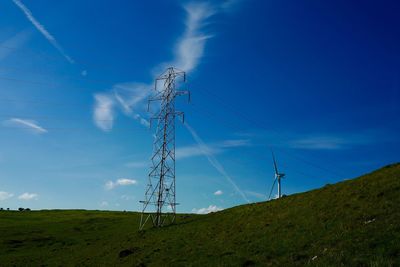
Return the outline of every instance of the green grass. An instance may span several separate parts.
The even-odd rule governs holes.
[[[142,232],[138,232],[139,213],[129,213],[74,210],[62,211],[0,212],[0,266],[304,266],[400,266],[400,164],[395,164],[356,179],[343,182],[305,193],[293,195],[277,200],[240,206],[207,215],[179,215],[177,223],[160,229],[147,229]],[[134,253],[120,258],[120,252],[127,249]]]

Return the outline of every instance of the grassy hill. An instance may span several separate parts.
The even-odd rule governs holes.
[[[0,212],[0,266],[121,266],[298,266],[306,265],[317,266],[400,266],[400,164],[395,164],[358,178],[305,193],[293,195],[273,201],[240,206],[207,215],[179,215],[177,224],[160,229],[148,229],[142,232],[138,232],[139,213],[131,213],[91,211],[66,211]]]

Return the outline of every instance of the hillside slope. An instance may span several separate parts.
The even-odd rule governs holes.
[[[26,265],[107,266],[125,265],[130,266],[292,266],[300,265],[325,266],[400,266],[400,164],[395,164],[356,179],[343,182],[316,190],[286,197],[279,200],[240,206],[207,215],[180,215],[177,224],[160,229],[148,229],[142,232],[137,231],[140,214],[134,213],[82,211],[0,212],[0,266]]]

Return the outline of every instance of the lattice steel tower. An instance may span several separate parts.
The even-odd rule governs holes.
[[[148,110],[152,101],[160,101],[160,108],[156,114],[151,118],[151,122],[157,120],[157,125],[156,132],[154,136],[153,151],[153,156],[151,157],[152,165],[149,175],[147,188],[145,194],[145,200],[141,201],[143,207],[140,224],[140,231],[150,219],[154,227],[160,227],[167,223],[173,223],[175,220],[176,209],[175,164],[175,119],[178,115],[184,122],[184,113],[175,110],[175,97],[182,95],[188,95],[190,101],[190,95],[189,91],[180,91],[176,90],[176,82],[178,78],[182,78],[184,83],[186,78],[185,72],[170,67],[161,75],[155,81],[155,88],[156,94],[149,99]],[[163,83],[163,89],[158,89],[158,83]]]

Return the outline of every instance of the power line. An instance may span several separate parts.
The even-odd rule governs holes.
[[[249,118],[249,117],[240,112],[236,109],[232,108],[222,100],[216,95],[205,89],[203,91],[199,90],[197,91],[202,92],[208,92],[208,94],[212,96],[212,99],[215,99],[219,101],[224,107],[243,119],[249,123],[259,128],[270,131],[275,133],[275,135],[279,136],[283,135],[278,132],[277,131]],[[332,174],[339,178],[344,177],[344,175],[336,171],[331,170],[318,164],[313,163],[310,161],[302,158],[286,151],[284,151],[280,149],[280,152],[294,159],[302,162],[319,169]],[[272,144],[265,144],[271,149],[277,150],[275,149],[277,149],[276,145],[274,148]],[[226,125],[226,123],[223,124]]]
[[[49,88],[68,87],[68,89],[72,89],[71,88],[69,85],[58,83],[51,83],[39,81],[22,79],[12,77],[4,76],[0,76],[0,79],[3,80],[9,81],[22,83],[34,85],[38,85],[45,86]],[[80,88],[74,88],[76,89],[80,89],[87,90],[87,88],[82,88],[82,87]],[[99,80],[99,83],[103,83],[105,82],[100,82]],[[108,82],[107,84],[109,84]]]
[[[280,152],[290,157],[314,167],[324,171],[332,174],[338,177],[342,177],[345,176],[335,171],[333,171],[325,167],[323,167],[310,161],[294,155],[291,153],[285,152],[287,151],[280,150]],[[241,117],[245,120],[259,128],[266,129],[270,131],[272,131],[278,134],[277,132],[270,128],[266,128],[265,126],[261,125],[260,124],[248,119],[248,118],[241,113],[234,109],[230,109],[229,105],[225,104],[224,102],[220,101],[225,107],[231,110],[236,114]],[[31,83],[33,82],[31,81],[24,80],[5,77],[0,77],[0,79],[6,79],[24,82]],[[75,104],[53,103],[58,106],[65,104],[64,105],[68,106],[77,105],[81,105],[79,104]],[[228,125],[227,127],[233,129],[232,125],[230,125],[225,121],[223,121],[219,120],[219,124],[221,121],[224,125]],[[54,102],[47,102],[33,101],[30,103],[44,103],[48,104]],[[19,102],[19,100],[8,100],[2,99],[0,101]],[[210,116],[214,117],[215,114],[213,114],[208,111],[207,112]],[[214,99],[218,99],[218,97],[214,94],[213,93]],[[268,147],[272,148],[271,144],[267,144]],[[39,82],[34,82],[32,83],[38,84],[42,84]],[[97,107],[97,109],[103,109],[102,107]],[[54,86],[54,84],[50,85]]]
[[[57,77],[66,78],[73,81],[79,81],[87,83],[100,84],[106,84],[104,85],[114,84],[116,83],[115,80],[92,79],[86,76],[82,78],[74,78],[70,76],[72,75],[57,75]],[[7,68],[0,66],[0,70],[1,72],[12,71],[16,71],[14,70],[21,71],[26,71],[25,69],[16,67],[7,67]],[[43,73],[36,73],[36,75],[47,77],[54,77],[54,75]]]
[[[46,127],[42,126],[44,130],[86,130],[93,130],[96,128],[94,127]],[[31,127],[17,126],[4,126],[4,129],[21,129],[34,130],[36,129]],[[124,128],[113,128],[112,131],[128,130],[130,131],[135,130],[139,131],[143,131],[146,129],[142,128],[132,128],[126,127]]]
[[[237,110],[232,108],[222,100],[215,94],[205,89],[201,90],[198,92],[205,92],[212,96],[212,98],[217,100],[221,103],[224,108],[231,110],[235,114],[243,119],[249,123],[254,125],[259,128],[267,130],[273,132],[278,135],[282,135],[275,130],[261,124],[258,122],[253,120],[247,116]],[[336,171],[333,171],[325,167],[323,167],[318,164],[313,163],[310,161],[294,155],[291,153],[282,150],[281,153],[283,153],[290,157],[303,162],[309,165],[329,173],[333,174],[338,177],[343,175]],[[53,87],[58,87],[62,84],[53,84],[34,81],[30,80],[26,80],[9,77],[0,76],[0,79],[25,83],[41,85],[45,85]],[[266,145],[271,148],[273,147],[269,144]],[[97,107],[100,108],[102,107]]]
[[[278,150],[279,150],[279,152],[284,154],[294,159],[302,162],[319,169],[323,171],[331,174],[338,178],[341,178],[345,176],[338,173],[316,164],[301,158],[292,154],[281,149],[278,149],[269,144],[265,144],[269,149]],[[207,117],[213,120],[219,124],[217,125],[223,125],[228,128],[233,130],[236,131],[240,130],[224,120],[222,120],[218,118],[212,113],[207,110],[203,109],[199,109],[199,106],[196,105],[192,103],[191,105],[194,111],[197,111],[197,113],[204,116],[205,115],[201,113],[207,113],[208,115]],[[260,156],[264,157],[266,155],[261,154],[257,155]],[[193,108],[196,106],[197,108]]]
[[[57,108],[67,108],[71,107],[80,106],[84,107],[85,103],[73,103],[54,101],[46,101],[30,100],[26,100],[8,99],[0,99],[0,104],[1,102],[6,103],[16,103],[18,104],[27,103],[35,105],[45,105],[52,106],[52,109]],[[96,110],[101,109],[110,109],[110,107],[102,106],[96,106],[95,108]],[[93,108],[93,106],[90,107]]]
[[[27,50],[32,54],[39,58],[52,61],[55,62],[64,62],[64,58],[49,55],[41,51],[37,51],[32,49],[26,48],[25,49]],[[100,64],[97,62],[93,62],[85,60],[76,60],[76,58],[74,58],[75,63],[88,66],[91,67],[95,67],[99,69],[108,70],[116,70],[108,64]],[[19,48],[8,46],[6,46],[2,44],[0,44],[0,48],[2,48],[10,50],[14,50],[19,52],[24,51]]]
[[[288,170],[295,173],[307,178],[314,178],[314,179],[327,181],[325,178],[317,176],[312,174],[308,174],[298,170],[291,167],[286,167],[288,166],[284,164],[280,164],[282,165]],[[221,125],[221,124],[230,129],[237,130],[237,129],[231,126],[233,125],[226,122],[227,121],[219,120],[215,120],[215,114],[211,113],[208,109],[207,111],[203,110],[203,111],[212,116],[207,116],[205,117],[210,118],[213,120],[219,124],[217,125]],[[256,152],[251,150],[247,150],[246,153],[249,153],[253,155],[258,158],[264,158],[265,156],[264,154]],[[238,167],[238,163],[241,167],[246,166],[241,162],[232,158],[228,158],[230,159],[225,159],[225,161],[232,162]],[[191,107],[199,114],[204,116],[203,112],[202,112],[198,109],[194,108],[194,107],[198,106],[196,105],[192,103]],[[258,169],[252,169],[252,171],[257,173],[262,176],[266,176],[264,172],[258,171]]]
[[[53,84],[45,82],[41,82],[29,80],[20,79],[11,77],[1,76],[0,75],[0,79],[9,81],[25,83],[29,84],[40,85],[45,85],[51,87],[58,87],[61,85],[59,84]]]

